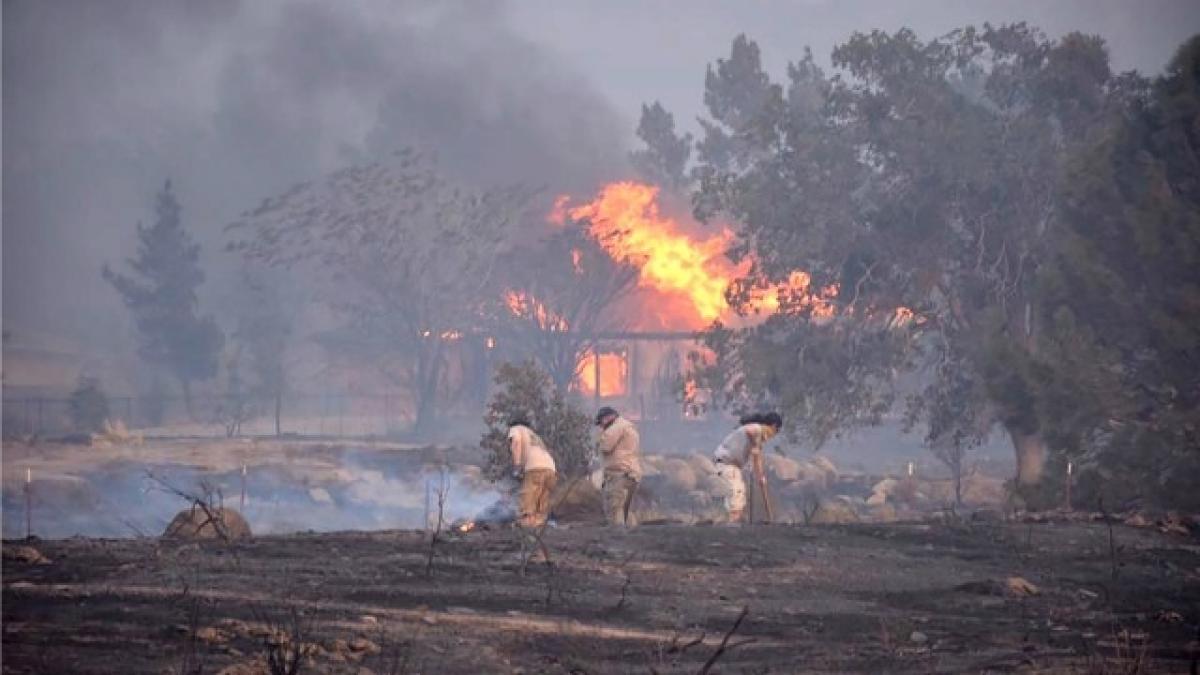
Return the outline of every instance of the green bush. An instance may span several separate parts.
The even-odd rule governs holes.
[[[517,364],[507,363],[499,365],[495,378],[497,390],[489,404],[484,419],[487,429],[479,444],[488,456],[487,474],[494,479],[504,476],[511,468],[511,457],[507,436],[509,419],[518,413],[528,415],[534,430],[545,442],[555,460],[559,474],[571,477],[585,473],[594,450],[590,435],[591,419],[554,387],[549,376],[532,361]]]

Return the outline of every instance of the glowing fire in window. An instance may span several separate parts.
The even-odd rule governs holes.
[[[614,397],[623,396],[627,393],[628,363],[624,353],[601,351],[599,355],[599,397]],[[580,360],[577,371],[577,387],[582,394],[589,396],[597,395],[597,364],[595,352],[589,351]]]

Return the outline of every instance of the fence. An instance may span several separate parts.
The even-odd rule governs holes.
[[[110,419],[123,421],[127,427],[153,435],[180,435],[223,436],[236,417],[242,419],[239,432],[245,435],[271,435],[275,433],[275,401],[256,401],[248,403],[228,397],[194,396],[189,410],[182,397],[148,397],[110,396],[107,400]],[[402,394],[296,394],[283,397],[280,407],[279,431],[286,434],[317,435],[379,436],[400,434],[408,431],[413,422],[408,397]],[[69,397],[9,397],[3,397],[3,434],[7,437],[30,435],[49,437],[86,432],[74,421]],[[229,411],[238,410],[240,404],[246,412],[235,416]]]

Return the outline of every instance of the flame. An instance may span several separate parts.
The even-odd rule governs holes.
[[[570,208],[567,195],[557,198],[547,220],[561,225],[568,218],[589,221],[591,233],[614,260],[634,263],[639,269],[639,285],[683,301],[690,310],[689,328],[700,327],[720,318],[729,319],[731,312],[725,297],[726,290],[733,281],[748,273],[753,262],[750,258],[736,265],[724,254],[735,237],[727,227],[707,238],[689,233],[696,225],[682,223],[661,213],[658,202],[659,188],[647,184],[625,181],[607,184],[593,201]],[[792,307],[809,306],[817,317],[832,316],[834,309],[832,300],[836,295],[836,285],[813,294],[808,273],[795,271],[786,282],[756,291],[751,298],[751,308],[770,314],[785,305]]]
[[[557,315],[530,294],[517,291],[508,291],[505,295],[505,302],[509,309],[515,316],[534,319],[540,329],[553,332],[565,332],[569,330],[569,324],[565,319]]]
[[[628,364],[624,354],[615,352],[600,352],[599,357],[600,374],[599,383],[599,396],[606,397],[623,396],[626,392],[626,385],[628,374]],[[596,352],[588,351],[583,355],[577,367],[577,386],[580,392],[589,396],[595,395],[597,391],[596,374]]]
[[[657,201],[659,188],[629,181],[607,184],[593,202],[570,208],[562,196],[557,201],[549,219],[560,223],[564,214],[575,220],[589,220],[591,232],[614,260],[632,262],[639,267],[639,285],[652,288],[667,294],[686,297],[705,324],[719,318],[727,308],[723,293],[737,270],[723,255],[733,236],[728,230],[708,238],[697,238],[686,235],[678,222],[661,214]]]

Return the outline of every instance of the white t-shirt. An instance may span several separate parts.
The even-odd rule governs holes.
[[[537,469],[548,469],[555,472],[556,468],[554,460],[546,448],[541,438],[529,428],[522,425],[510,427],[508,437],[515,467],[519,467],[526,472]]]
[[[724,439],[714,454],[714,459],[743,468],[748,466],[754,454],[760,454],[767,437],[764,426],[755,422],[738,427]]]

